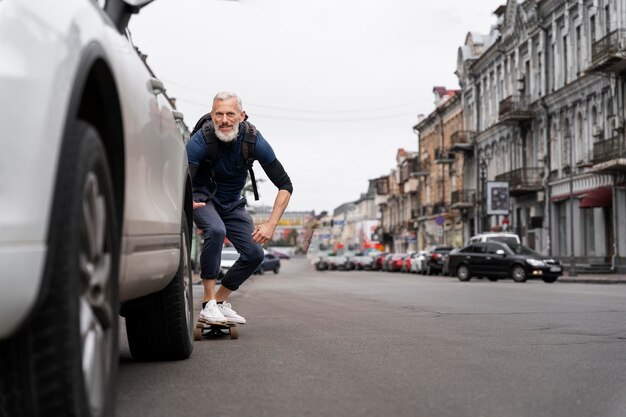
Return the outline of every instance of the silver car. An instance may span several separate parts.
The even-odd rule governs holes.
[[[181,115],[171,107],[162,83],[151,72],[126,34],[128,18],[151,0],[110,0],[106,1],[80,0],[0,0],[0,236],[0,415],[85,416],[113,416],[118,356],[118,316],[124,314],[131,355],[138,360],[171,360],[188,358],[192,351],[192,303],[190,262],[191,198]]]

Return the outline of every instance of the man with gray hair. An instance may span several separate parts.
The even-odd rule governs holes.
[[[264,253],[261,245],[266,243],[272,238],[277,225],[289,202],[293,189],[290,178],[276,157],[272,148],[262,135],[255,128],[256,140],[253,159],[258,160],[268,177],[278,189],[272,212],[267,222],[255,226],[251,217],[245,209],[246,199],[241,194],[246,182],[248,165],[241,154],[245,133],[250,127],[240,98],[233,92],[220,92],[214,97],[210,118],[192,136],[187,145],[187,151],[193,191],[194,221],[203,234],[204,242],[201,254],[201,275],[204,291],[203,306],[199,320],[209,324],[237,323],[244,324],[246,319],[238,314],[226,300],[246,280],[253,274],[264,259]],[[226,236],[241,256],[223,277],[220,288],[216,291],[216,281],[220,273],[221,251]],[[212,138],[218,148],[217,159],[210,162],[208,144]]]

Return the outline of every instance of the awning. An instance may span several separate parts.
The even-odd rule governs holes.
[[[587,208],[606,207],[610,207],[612,204],[612,186],[604,186],[592,190],[586,193],[586,195],[581,199],[579,207],[582,209]]]

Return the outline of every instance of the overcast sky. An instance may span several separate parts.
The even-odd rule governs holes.
[[[148,56],[148,64],[166,85],[168,96],[177,98],[177,108],[184,113],[186,124],[193,126],[198,118],[210,110],[212,97],[221,89],[239,93],[251,121],[271,144],[295,186],[289,210],[331,211],[343,203],[357,200],[367,190],[368,180],[388,174],[394,167],[398,148],[417,151],[417,137],[412,130],[419,114],[427,114],[434,110],[432,87],[459,88],[455,74],[457,52],[469,30],[487,34],[495,21],[493,11],[506,0],[442,0],[433,2],[421,0],[156,0],[132,19],[130,27],[134,43]],[[276,189],[267,180],[260,188],[261,200],[254,204],[273,205]],[[254,170],[258,178],[266,178],[257,162]]]

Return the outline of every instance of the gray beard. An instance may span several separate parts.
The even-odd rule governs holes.
[[[215,133],[219,140],[220,140],[227,143],[232,141],[236,139],[239,133],[239,124],[236,124],[233,128],[230,133],[226,134],[222,132],[216,127],[215,132]]]

